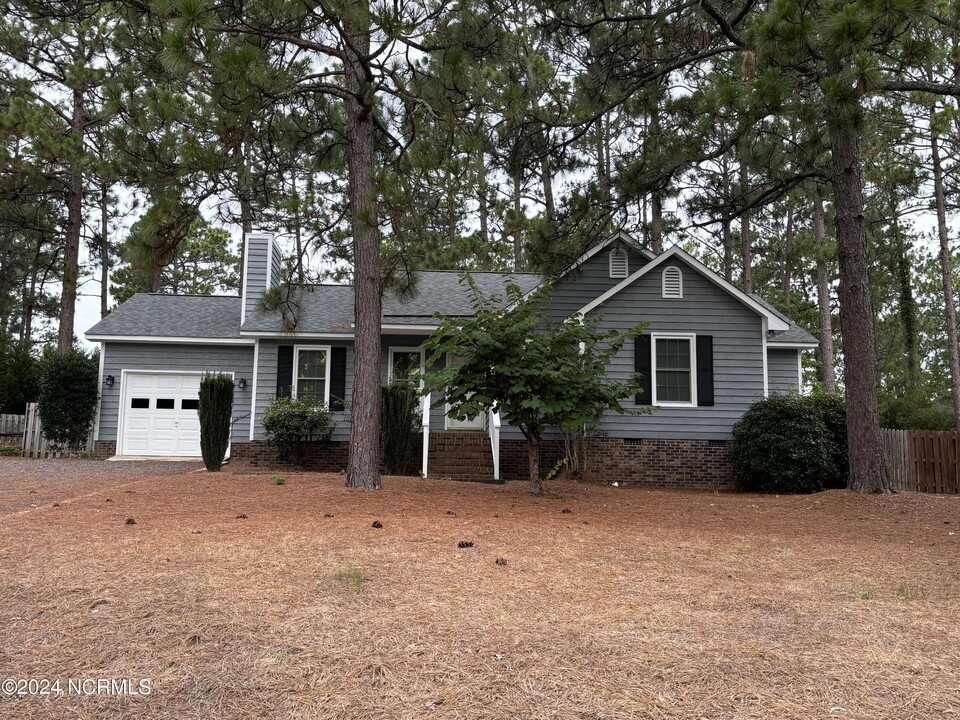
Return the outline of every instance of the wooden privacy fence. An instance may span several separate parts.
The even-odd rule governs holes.
[[[19,444],[23,435],[25,415],[4,414],[0,414],[0,445]]]
[[[22,448],[24,457],[37,458],[52,458],[69,457],[69,452],[63,444],[51,444],[43,435],[37,403],[27,403]],[[83,451],[92,453],[93,445],[93,435],[92,431],[88,434],[86,446]]]
[[[892,430],[884,429],[881,433],[892,489],[947,494],[960,494],[960,432],[949,432]]]

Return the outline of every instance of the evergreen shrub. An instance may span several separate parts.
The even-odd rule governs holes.
[[[335,424],[331,414],[323,404],[311,396],[305,396],[300,398],[276,397],[265,410],[262,422],[267,443],[276,448],[278,461],[292,460],[298,467],[304,465],[307,442],[327,442],[331,437]]]
[[[232,421],[234,386],[232,376],[225,374],[203,374],[200,385],[198,411],[200,423],[200,432],[201,452],[204,464],[208,471],[219,471],[228,448]]]
[[[803,396],[790,394],[772,396],[754,403],[733,428],[732,454],[737,487],[743,491],[786,493],[812,493],[832,488],[846,487],[847,477],[847,455],[845,413],[842,398],[827,395]]]
[[[383,462],[389,474],[398,475],[403,473],[407,465],[416,453],[419,438],[418,433],[420,422],[420,400],[418,390],[410,383],[394,383],[381,387],[381,424],[380,431]]]

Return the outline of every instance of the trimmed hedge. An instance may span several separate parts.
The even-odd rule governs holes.
[[[733,428],[732,456],[737,487],[743,491],[786,493],[814,493],[826,489],[847,487],[847,461],[846,414],[842,397],[825,395],[803,396],[792,394],[772,396],[754,403]]]

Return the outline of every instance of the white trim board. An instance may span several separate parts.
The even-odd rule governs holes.
[[[324,368],[325,372],[324,383],[324,394],[323,403],[325,407],[329,408],[329,401],[330,395],[332,346],[326,345],[294,345],[293,356],[293,364],[291,380],[292,384],[291,391],[291,396],[296,397],[297,393],[299,362],[299,353],[302,351],[323,351],[325,354]]]
[[[212,338],[190,337],[154,336],[117,336],[99,335],[85,337],[89,342],[141,343],[158,343],[232,345],[247,345],[252,347],[256,340],[243,338]]]
[[[734,286],[726,281],[690,255],[678,246],[674,246],[654,259],[625,279],[583,307],[577,312],[583,315],[595,309],[645,275],[665,262],[673,258],[677,258],[684,263],[759,315],[767,320],[769,329],[776,331],[787,331],[790,326],[773,313],[768,310]]]

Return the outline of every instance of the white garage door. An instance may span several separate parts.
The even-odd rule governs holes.
[[[201,374],[134,373],[128,372],[124,375],[122,424],[118,455],[148,456],[197,457],[201,456],[199,421],[197,410]]]

